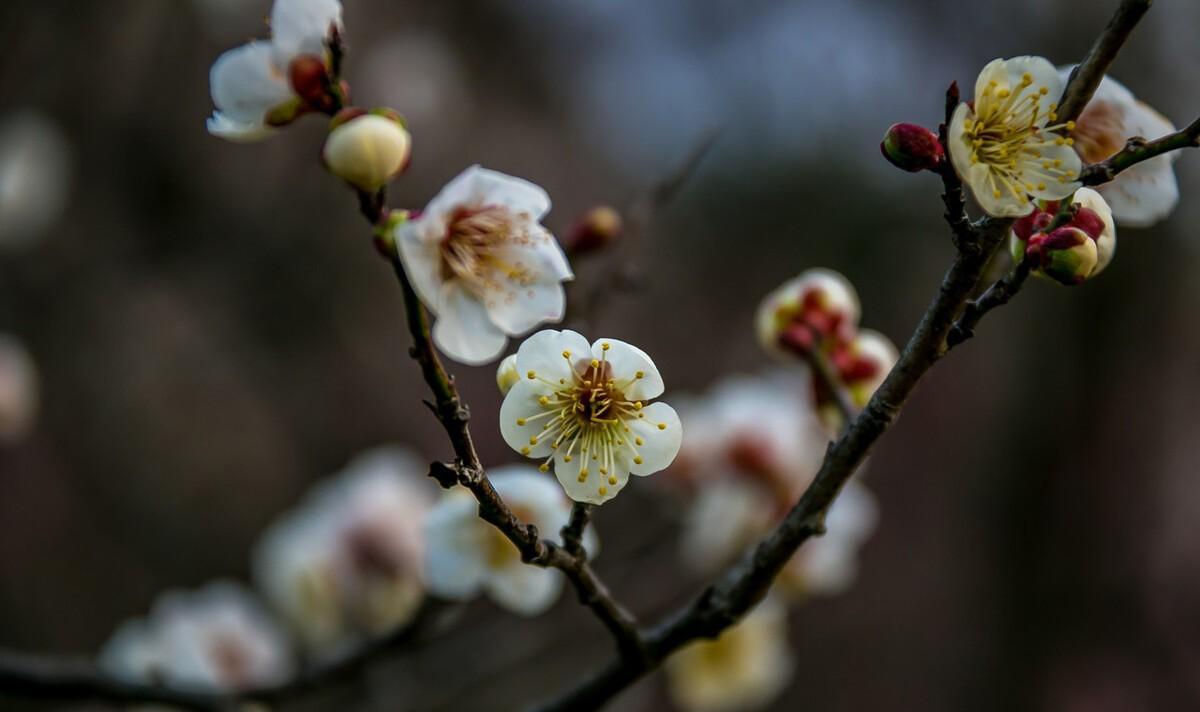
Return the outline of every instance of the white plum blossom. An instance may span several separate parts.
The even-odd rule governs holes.
[[[124,622],[101,650],[98,663],[102,669],[125,680],[217,692],[235,692],[282,683],[290,677],[294,667],[288,639],[261,605],[243,586],[227,581],[213,583],[195,592],[167,592],[156,601],[148,617]]]
[[[342,27],[342,7],[339,0],[275,0],[270,17],[271,40],[256,40],[222,54],[213,65],[210,72],[210,90],[216,109],[207,123],[209,133],[233,141],[251,141],[263,138],[272,131],[272,125],[290,120],[300,109],[302,101],[292,83],[293,63],[302,58],[315,58],[324,66],[327,40],[332,27]]]
[[[483,591],[499,605],[520,615],[535,616],[547,610],[559,596],[563,583],[560,571],[524,564],[518,549],[502,532],[478,516],[478,502],[468,490],[456,487],[432,508],[424,524],[427,542],[426,573],[430,592],[453,600],[466,600]],[[554,536],[570,519],[570,504],[557,485],[532,467],[515,465],[491,469],[489,480],[508,507],[522,522],[532,524],[546,536]]]
[[[0,443],[18,441],[27,435],[34,425],[39,405],[39,381],[36,363],[23,344],[17,338],[7,335],[0,335]]]
[[[25,247],[48,233],[49,229],[60,216],[67,203],[71,171],[70,144],[60,128],[49,118],[37,112],[25,110],[5,117],[0,125],[0,249]]]
[[[692,491],[681,542],[683,560],[697,573],[710,576],[749,550],[786,514],[811,482],[821,464],[830,436],[813,409],[813,401],[805,380],[781,374],[762,377],[736,377],[721,383],[708,398],[689,403],[682,411],[689,425],[679,459]],[[785,593],[807,595],[840,593],[852,582],[856,567],[857,550],[873,530],[877,517],[873,498],[857,480],[849,481],[827,514],[826,535],[809,540],[788,563],[780,580]]]
[[[677,412],[664,402],[649,402],[664,392],[663,378],[648,355],[636,347],[615,339],[602,338],[589,345],[584,336],[572,331],[542,330],[524,341],[517,352],[516,369],[521,378],[506,394],[500,410],[500,429],[505,442],[526,457],[545,460],[539,468],[547,472],[552,461],[556,476],[571,500],[599,505],[615,496],[626,484],[630,474],[646,476],[670,466],[681,446],[682,430]]]
[[[1056,108],[1065,84],[1052,64],[1042,57],[1022,56],[1006,60],[998,58],[987,64],[977,78],[973,105],[963,102],[954,111],[948,133],[949,151],[954,169],[971,190],[981,208],[990,215],[998,217],[1021,217],[1035,209],[1030,197],[1047,200],[1063,199],[1077,188],[1081,162],[1073,147],[1074,139],[1061,134],[1076,129],[1075,121],[1057,122]]]
[[[502,353],[508,337],[525,333],[541,323],[560,321],[565,313],[565,295],[561,283],[574,277],[565,255],[554,236],[539,222],[550,209],[550,200],[544,190],[530,182],[477,166],[470,167],[446,185],[419,215],[398,226],[395,238],[404,268],[417,294],[437,319],[433,329],[433,341],[449,357],[472,366],[492,361]]]
[[[377,636],[412,619],[424,598],[423,564],[424,554],[423,519],[432,502],[432,490],[425,477],[425,464],[406,449],[391,447],[370,451],[353,460],[339,477],[318,487],[297,510],[289,513],[271,526],[259,543],[254,554],[254,572],[260,588],[313,655],[335,655],[367,636]]]
[[[812,348],[818,340],[827,339],[841,341],[849,338],[857,327],[861,313],[861,306],[853,285],[841,274],[833,270],[813,268],[786,282],[765,297],[758,310],[756,318],[756,330],[760,343],[769,354],[786,358],[795,358],[795,348]]]
[[[685,712],[743,712],[765,708],[786,688],[792,677],[795,662],[787,638],[788,631],[786,606],[772,598],[767,598],[735,625],[727,629],[717,639],[694,642],[667,659],[664,665],[667,675],[668,690],[675,704]]]
[[[1138,137],[1153,140],[1175,131],[1175,127],[1169,119],[1138,99],[1124,85],[1106,75],[1076,122],[1074,149],[1086,163],[1095,163],[1105,160],[1122,149],[1129,138]],[[1147,227],[1167,217],[1178,203],[1179,192],[1172,164],[1178,156],[1177,150],[1142,162],[1122,171],[1114,180],[1096,188],[1110,207],[1117,221],[1131,227]],[[1067,67],[1059,70],[1064,82],[1072,68]]]

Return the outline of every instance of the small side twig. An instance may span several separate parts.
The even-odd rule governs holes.
[[[991,286],[978,298],[969,302],[947,336],[946,349],[951,349],[974,336],[974,329],[988,312],[1006,304],[1020,291],[1031,273],[1031,262],[1024,258],[1006,275]]]
[[[1200,118],[1183,129],[1151,141],[1138,137],[1130,138],[1124,148],[1104,161],[1086,166],[1082,172],[1080,179],[1083,185],[1090,186],[1105,183],[1114,179],[1119,173],[1140,163],[1176,150],[1187,148],[1200,147]]]
[[[583,547],[582,541],[586,528],[590,522],[592,506],[586,503],[577,502],[573,505],[568,523],[561,529],[562,545],[565,550],[577,558],[585,558],[587,554]]]

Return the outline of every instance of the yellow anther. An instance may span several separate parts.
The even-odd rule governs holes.
[[[529,442],[530,445],[536,445],[538,441],[538,437],[536,436],[531,436]]]
[[[614,486],[618,483],[618,479],[614,476],[610,476],[608,480],[609,484]]]
[[[599,360],[593,358],[590,362],[590,366],[594,369],[599,367]]]
[[[1074,139],[1069,137],[1065,139],[1065,144],[1068,146],[1073,146],[1074,144]]]
[[[639,465],[644,463],[643,462],[643,458],[639,456],[635,456],[633,460],[634,463]]]
[[[1043,86],[1039,88],[1039,94],[1044,95],[1048,94],[1049,89],[1048,88],[1048,87]]]
[[[549,465],[546,463],[542,463],[538,468],[540,472],[545,473],[549,471]]]
[[[579,473],[580,478],[586,479],[586,478],[589,474],[589,473],[588,469],[582,467]]]
[[[1011,93],[1009,89],[1005,88],[998,91],[996,95],[1000,98],[1007,98]]]
[[[603,351],[607,351],[611,348],[611,344],[606,342],[602,344],[602,349]]]
[[[660,431],[664,430],[668,427],[666,423],[658,423],[657,426]]]
[[[643,439],[639,437],[635,438],[635,444],[638,446],[642,446],[644,443]]]
[[[572,455],[569,455],[569,454],[564,456],[564,462],[568,463],[572,461]]]
[[[1033,78],[1030,73],[1027,72],[1022,75],[1022,84],[1027,85],[1032,84]]]
[[[569,359],[571,356],[571,352],[568,350],[564,350],[562,353],[562,357],[565,359]]]
[[[1000,190],[997,189],[993,191],[993,197],[997,199],[1001,198],[1002,194]]]
[[[1040,192],[1041,191],[1046,189],[1046,185],[1044,182],[1040,182],[1037,184],[1037,188]]]
[[[539,404],[543,406],[544,406],[548,405],[549,401],[549,400],[548,396],[542,396],[540,397],[539,398]]]
[[[645,377],[645,373],[644,372],[639,370],[635,374],[635,378],[640,379],[641,379]]]
[[[525,418],[518,418],[515,423],[519,426],[523,426],[527,423]]]
[[[528,456],[530,454],[531,450],[528,446],[524,446],[521,450],[521,454],[524,455]]]
[[[640,410],[643,408],[643,404],[641,401],[638,401],[634,402],[633,406],[635,410]]]
[[[577,482],[582,483],[583,483],[587,480],[586,474],[581,472],[577,478]]]
[[[1076,126],[1076,121],[1072,120],[1067,121],[1065,126],[1066,130],[1071,131],[1075,130]]]
[[[526,375],[528,379],[533,380],[537,378],[537,373],[533,370],[529,370]]]
[[[600,486],[597,491],[600,496],[604,496],[607,494],[607,490],[604,486]]]

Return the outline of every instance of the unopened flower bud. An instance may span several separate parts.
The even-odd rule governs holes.
[[[1045,232],[1053,224],[1061,206],[1057,202],[1041,204],[1031,215],[1017,221],[1014,225],[1011,242],[1014,259],[1029,259],[1035,271],[1066,285],[1077,284],[1100,273],[1111,261],[1116,248],[1115,226],[1110,208],[1098,192],[1088,188],[1081,188],[1075,192],[1068,220],[1059,220],[1055,229]]]
[[[502,360],[498,368],[496,378],[499,389],[502,395],[507,395],[512,386],[519,382],[521,378],[516,368],[517,358],[517,354],[511,354]]]
[[[375,114],[367,114],[358,116],[335,126],[327,137],[323,150],[323,159],[328,170],[332,173],[358,189],[372,193],[377,191],[406,167],[410,155],[411,139],[404,127],[396,120]]]
[[[579,255],[598,251],[614,243],[621,235],[623,224],[621,214],[612,206],[602,205],[594,207],[583,214],[574,226],[568,236],[564,246],[569,253]]]
[[[881,151],[884,157],[896,167],[909,172],[918,172],[924,170],[935,170],[944,158],[944,151],[937,134],[919,125],[908,123],[896,123],[888,129],[881,143]]]
[[[764,349],[777,356],[790,357],[803,356],[819,342],[845,343],[854,336],[860,313],[859,302],[853,286],[839,273],[824,269],[813,269],[805,272],[781,286],[767,296],[759,308],[756,321],[757,334]]]

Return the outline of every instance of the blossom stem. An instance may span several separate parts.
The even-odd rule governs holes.
[[[822,384],[830,394],[841,418],[843,428],[848,427],[856,414],[857,410],[842,380],[837,374],[825,350],[818,344],[812,348],[805,351],[805,359],[815,376]]]

